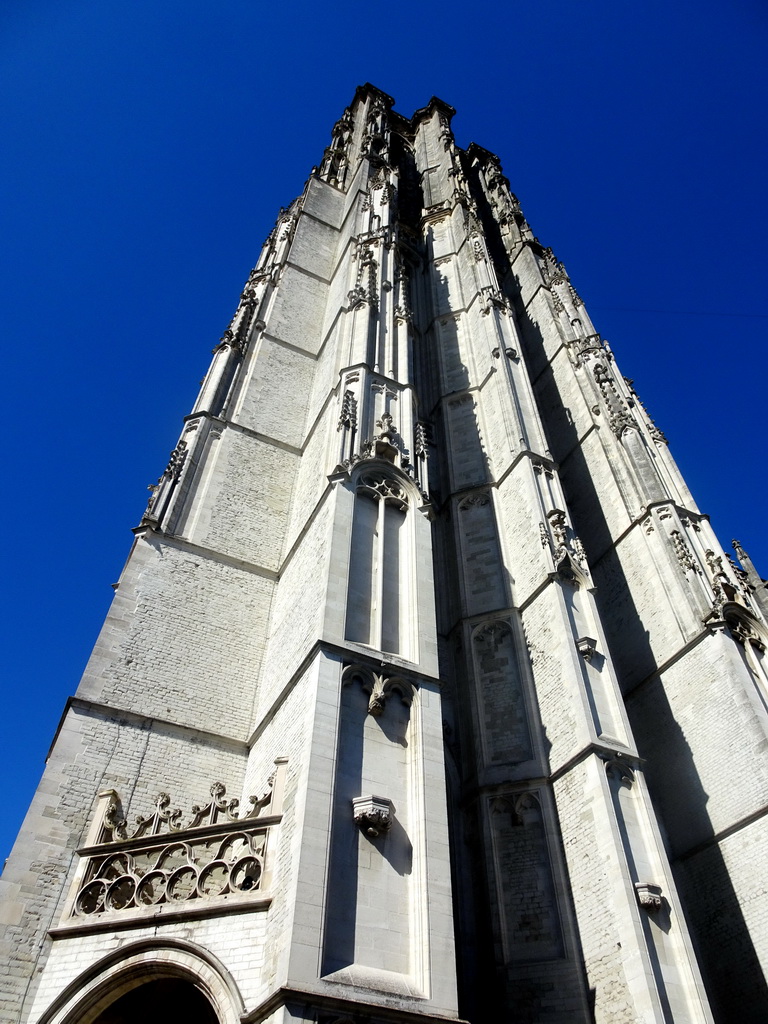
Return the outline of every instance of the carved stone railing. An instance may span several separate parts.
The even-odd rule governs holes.
[[[137,818],[132,830],[121,816],[118,795],[112,790],[99,794],[99,806],[85,847],[78,851],[82,858],[67,919],[98,921],[131,910],[139,916],[206,910],[200,904],[215,900],[220,907],[266,898],[270,887],[270,854],[274,830],[281,820],[286,759],[280,758],[262,798],[251,797],[246,808],[240,812],[238,800],[226,801],[224,785],[215,782],[211,789],[211,800],[203,807],[195,805],[188,820],[182,821],[182,811],[170,808],[170,798],[164,793],[158,796],[153,814]]]

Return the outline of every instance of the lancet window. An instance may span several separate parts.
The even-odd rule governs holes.
[[[351,543],[349,584],[346,620],[346,638],[385,651],[411,657],[411,573],[413,540],[409,519],[410,503],[406,486],[393,474],[379,470],[368,470],[357,476]]]

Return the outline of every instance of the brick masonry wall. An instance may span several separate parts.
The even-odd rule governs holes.
[[[74,706],[69,710],[39,788],[9,858],[2,880],[3,909],[0,960],[7,978],[0,1001],[4,1020],[16,1020],[27,992],[27,1012],[51,949],[51,940],[45,937],[48,929],[60,923],[78,860],[74,851],[82,845],[93,816],[95,798],[102,789],[117,789],[131,818],[152,812],[158,792],[169,791],[174,805],[188,812],[193,803],[205,804],[212,781],[223,781],[232,797],[239,794],[247,756],[244,745],[163,723]],[[85,966],[74,952],[73,969]]]
[[[161,541],[150,534],[139,540],[78,692],[79,696],[106,704],[245,740],[250,722],[254,693],[266,640],[266,621],[274,583],[253,572]]]

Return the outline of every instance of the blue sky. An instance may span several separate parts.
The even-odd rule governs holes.
[[[702,509],[709,512],[725,546],[736,536],[768,576],[763,449],[767,269],[765,74],[768,10],[760,0],[549,3],[423,2],[407,7],[337,3],[147,0],[115,5],[97,0],[7,0],[0,11],[1,226],[3,239],[0,322],[5,343],[6,531],[3,623],[7,627],[4,702],[0,739],[7,806],[0,828],[0,859],[6,855],[42,769],[66,697],[73,693],[106,611],[151,484],[161,472],[219,337],[279,208],[297,196],[357,85],[368,80],[396,97],[396,108],[408,116],[435,94],[457,107],[454,130],[460,145],[475,141],[498,154],[537,236],[564,261],[594,320],[670,444]]]

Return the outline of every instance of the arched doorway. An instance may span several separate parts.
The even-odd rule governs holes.
[[[219,1024],[219,1020],[210,1002],[191,982],[176,978],[162,978],[139,985],[118,998],[107,1007],[93,1020],[93,1024],[134,1024],[139,1021],[143,1024],[167,1024],[172,1020],[182,1021],[186,1024]]]

